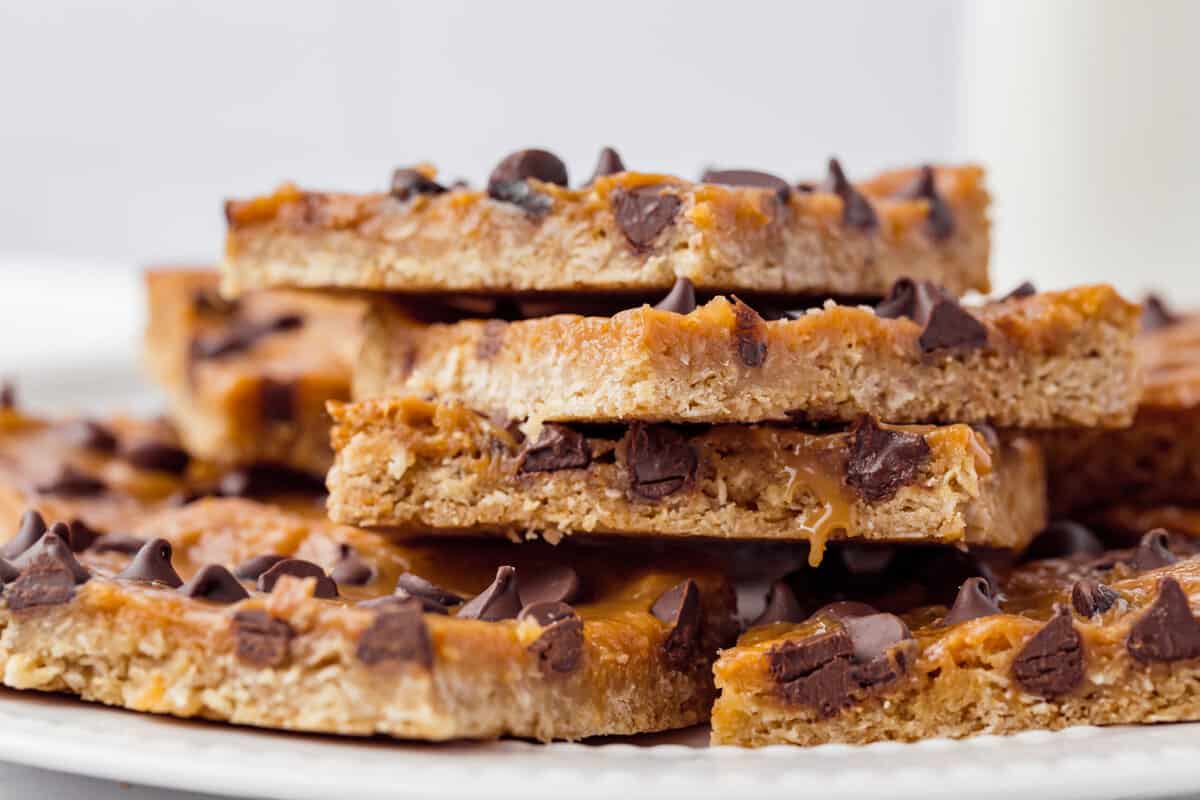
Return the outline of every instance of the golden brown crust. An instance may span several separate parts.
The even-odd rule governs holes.
[[[900,277],[934,280],[956,293],[988,289],[989,201],[979,166],[935,168],[936,189],[954,218],[953,232],[942,238],[927,230],[931,202],[899,195],[918,173],[910,169],[885,173],[856,187],[873,205],[879,224],[867,232],[844,224],[842,198],[824,191],[794,192],[782,204],[773,190],[691,183],[671,176],[626,172],[598,178],[591,186],[576,190],[530,180],[533,189],[550,199],[548,212],[533,216],[515,205],[490,199],[484,192],[460,188],[438,195],[420,195],[402,202],[386,194],[357,195],[304,191],[288,183],[271,195],[226,204],[229,224],[224,265],[225,287],[233,292],[280,287],[343,288],[414,292],[666,291],[678,277],[689,277],[699,288],[717,291],[759,291],[792,294],[880,296]],[[654,185],[681,201],[673,222],[648,245],[628,239],[613,215],[613,197]]]

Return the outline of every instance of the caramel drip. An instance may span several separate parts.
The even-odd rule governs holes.
[[[839,531],[845,533],[856,529],[856,514],[854,500],[843,480],[841,470],[835,465],[833,455],[828,447],[815,449],[799,444],[789,447],[781,447],[779,451],[787,481],[785,500],[790,507],[795,504],[798,496],[809,493],[820,504],[819,508],[807,510],[798,521],[798,528],[806,534],[810,544],[809,564],[814,567],[819,566],[823,558],[827,542]]]

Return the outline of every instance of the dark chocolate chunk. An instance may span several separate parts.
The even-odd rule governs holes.
[[[489,176],[487,193],[492,199],[515,204],[534,216],[546,213],[551,207],[552,202],[549,197],[533,190],[527,181],[532,178],[542,182],[564,186],[568,184],[567,170],[563,162],[547,150],[529,149],[515,152],[501,161]]]
[[[626,168],[619,154],[612,147],[604,147],[601,151],[594,171],[591,178],[586,185],[591,186],[597,178],[619,173],[626,171]]]
[[[304,319],[300,314],[286,313],[261,321],[242,320],[237,322],[217,335],[205,338],[198,338],[192,341],[189,352],[191,358],[197,360],[216,359],[243,352],[251,348],[260,340],[275,333],[295,330],[303,325]]]
[[[265,378],[261,382],[259,388],[259,404],[262,419],[267,422],[286,423],[294,421],[296,414],[296,406],[295,387],[293,383]]]
[[[185,596],[223,604],[232,604],[249,597],[249,593],[243,588],[236,577],[220,564],[210,564],[203,567],[187,582],[180,587],[179,592]]]
[[[700,182],[721,185],[759,188],[773,190],[780,203],[786,203],[790,197],[791,187],[786,181],[774,175],[765,172],[741,169],[727,170],[715,170],[709,169],[704,172]]]
[[[694,580],[688,579],[668,589],[652,604],[651,613],[657,618],[671,627],[662,645],[663,659],[672,669],[685,670],[691,665],[699,645],[702,611],[698,587]]]
[[[869,502],[878,502],[891,498],[899,489],[912,481],[930,456],[931,450],[924,437],[917,433],[881,428],[873,418],[864,416],[855,423],[845,466],[845,481]]]
[[[0,410],[12,410],[16,408],[17,404],[17,394],[15,384],[9,380],[0,381]]]
[[[5,581],[4,594],[8,608],[13,611],[36,606],[57,605],[67,603],[73,598],[77,581],[68,565],[49,554],[41,554],[22,568],[19,575],[10,582]]]
[[[1177,562],[1178,558],[1169,550],[1170,538],[1168,532],[1162,528],[1155,528],[1145,533],[1141,538],[1133,556],[1132,564],[1135,569],[1145,571],[1156,569]]]
[[[946,299],[936,303],[931,310],[928,322],[918,339],[918,344],[923,352],[928,353],[945,349],[976,349],[986,346],[988,339],[987,328],[973,316],[966,311],[953,299]]]
[[[532,619],[545,629],[526,650],[538,658],[541,671],[562,674],[568,673],[576,669],[582,657],[584,644],[583,623],[572,607],[562,602],[545,601],[527,605],[521,612],[518,619]]]
[[[1112,607],[1119,598],[1118,594],[1108,586],[1095,580],[1085,578],[1077,581],[1073,586],[1071,594],[1072,604],[1076,612],[1082,616],[1089,618],[1095,615],[1104,613]]]
[[[934,171],[929,165],[925,165],[920,170],[918,175],[911,184],[900,192],[898,196],[902,198],[927,200],[929,207],[927,222],[927,229],[934,239],[943,240],[952,235],[955,229],[955,223],[952,210],[937,191]]]
[[[1060,520],[1052,523],[1039,533],[1025,553],[1025,560],[1036,560],[1069,557],[1082,554],[1090,557],[1099,556],[1105,551],[1105,547],[1098,537],[1088,528],[1081,524],[1070,520]]]
[[[118,440],[115,434],[108,428],[92,420],[80,419],[68,423],[62,428],[64,437],[74,446],[102,453],[114,453],[118,447]]]
[[[444,613],[448,607],[458,605],[463,602],[463,598],[454,593],[444,589],[417,575],[407,572],[401,574],[397,580],[397,585],[395,591],[397,595],[411,596],[420,600],[425,604],[426,610],[431,610],[431,606],[436,606]]]
[[[763,365],[767,356],[767,331],[765,322],[761,316],[750,307],[734,297],[734,338],[736,350],[741,361],[746,367],[757,367]]]
[[[319,565],[302,559],[286,558],[276,563],[260,575],[257,581],[257,590],[267,593],[272,592],[280,578],[285,575],[303,579],[312,578],[316,580],[313,597],[328,599],[338,598],[339,594],[336,583],[331,579]]]
[[[519,591],[516,571],[514,567],[508,565],[499,567],[492,583],[481,593],[465,603],[460,609],[457,616],[466,619],[477,619],[487,621],[494,621],[517,618],[522,606]]]
[[[186,471],[192,459],[187,451],[175,445],[164,442],[148,441],[136,445],[125,451],[124,456],[125,460],[138,469],[163,472],[175,475],[181,475]]]
[[[118,533],[114,534],[105,534],[98,537],[90,548],[95,552],[116,552],[129,555],[135,555],[145,544],[147,540],[137,537]]]
[[[502,347],[508,324],[501,320],[491,319],[484,324],[478,341],[476,345],[476,357],[481,360],[489,360],[497,354]]]
[[[1142,305],[1142,311],[1140,320],[1141,330],[1147,332],[1157,330],[1169,326],[1178,322],[1179,318],[1158,295],[1150,294],[1144,298]]]
[[[1025,280],[1008,293],[1000,298],[999,302],[1017,299],[1023,299],[1035,295],[1037,291],[1035,286],[1031,281]]]
[[[553,602],[565,604],[575,602],[581,594],[581,584],[577,571],[566,565],[554,565],[532,573],[532,575],[523,575],[520,582],[519,593],[523,605],[527,607],[532,605]]]
[[[17,532],[0,550],[0,555],[9,559],[16,557],[30,548],[46,533],[48,529],[43,517],[38,511],[31,509],[24,512],[20,520]]]
[[[693,483],[698,464],[698,457],[695,449],[682,432],[668,425],[636,422],[630,426],[625,438],[625,455],[627,471],[633,493],[648,499],[660,499],[687,487]]]
[[[662,186],[644,186],[632,190],[618,189],[612,193],[611,199],[615,221],[629,242],[636,250],[644,251],[649,249],[662,231],[672,224],[682,206],[682,202],[676,195],[664,192]]]
[[[236,299],[230,299],[223,296],[215,288],[207,287],[197,287],[192,294],[192,308],[198,315],[213,317],[226,317],[234,315],[240,311],[240,302]]]
[[[342,544],[340,548],[340,557],[331,569],[329,575],[339,586],[363,586],[370,582],[375,576],[375,569],[367,562],[358,555],[352,547]]]
[[[828,176],[821,187],[823,191],[837,194],[843,201],[843,221],[846,225],[868,231],[878,226],[878,221],[874,210],[870,203],[848,180],[837,158],[830,158],[828,165]]]
[[[853,653],[853,642],[845,630],[836,630],[797,641],[787,641],[773,647],[768,652],[768,670],[786,701],[812,707],[824,718],[831,717],[851,703],[854,686],[850,677],[850,660]]]
[[[413,663],[428,669],[433,664],[433,650],[431,638],[423,616],[421,602],[414,597],[381,608],[369,627],[361,634],[356,650],[357,659],[370,666],[386,662]]]
[[[399,201],[404,202],[416,195],[421,194],[437,195],[446,192],[447,188],[428,177],[421,171],[410,168],[398,168],[393,173],[390,190],[391,196]]]
[[[1189,598],[1175,578],[1165,577],[1158,582],[1158,593],[1153,603],[1132,626],[1126,642],[1127,649],[1131,656],[1141,662],[1169,662],[1200,657],[1200,621],[1196,620],[1191,611]]]
[[[878,317],[890,319],[905,317],[922,326],[927,324],[935,304],[952,297],[945,289],[931,281],[917,281],[907,278],[900,278],[894,282],[888,294],[874,309]]]
[[[804,620],[805,615],[794,593],[784,580],[780,580],[773,583],[768,594],[765,607],[761,614],[751,622],[749,626],[754,627],[783,622],[799,622]]]
[[[1082,637],[1074,627],[1071,615],[1064,606],[1057,606],[1051,619],[1024,646],[1013,661],[1013,675],[1018,685],[1026,692],[1046,698],[1055,698],[1069,693],[1082,682],[1084,675],[1084,657]]]
[[[20,572],[12,563],[5,559],[0,558],[0,586],[12,582],[19,576]]]
[[[567,469],[580,469],[588,467],[591,461],[591,452],[584,434],[564,425],[548,423],[544,425],[537,439],[526,443],[523,447],[518,460],[518,472],[524,473],[539,472],[552,472]]]
[[[953,605],[943,619],[942,624],[947,626],[956,625],[970,620],[1002,613],[991,584],[985,578],[975,577],[969,579],[962,584]]]
[[[232,622],[237,657],[242,661],[257,667],[281,666],[288,659],[290,644],[295,632],[286,621],[272,617],[264,611],[257,610],[238,611],[234,616]]]
[[[263,464],[238,468],[225,473],[218,482],[216,494],[223,497],[262,498],[280,494],[294,494],[319,495],[326,493],[323,479],[302,472],[278,466]]]
[[[36,487],[37,493],[45,495],[54,495],[66,497],[87,497],[102,494],[107,491],[107,485],[101,480],[84,472],[71,464],[63,464],[56,475],[51,480]]]
[[[677,277],[672,288],[665,298],[654,306],[655,309],[680,314],[688,314],[697,308],[695,289],[691,280],[685,277]]]
[[[269,569],[285,559],[284,556],[269,553],[252,557],[235,566],[233,573],[239,580],[250,581],[256,581]]]
[[[117,578],[133,581],[164,584],[176,589],[184,583],[172,566],[172,545],[160,537],[147,542],[141,547],[128,566],[116,575]]]

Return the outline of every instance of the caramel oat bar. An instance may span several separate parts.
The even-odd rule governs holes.
[[[833,304],[769,322],[741,300],[718,298],[696,308],[683,283],[658,307],[641,306],[606,318],[562,315],[513,322],[469,320],[451,324],[415,325],[406,313],[383,302],[369,315],[363,355],[355,370],[355,398],[409,394],[463,402],[473,407],[517,419],[598,422],[630,420],[719,423],[794,419],[850,422],[865,413],[895,423],[987,422],[998,426],[1029,428],[1127,425],[1136,407],[1141,383],[1134,352],[1138,310],[1106,285],[1015,296],[977,306],[962,306],[934,285],[901,280],[877,308]]]
[[[1169,503],[1200,504],[1200,314],[1177,315],[1167,310],[1159,300],[1148,298],[1143,316],[1143,330],[1135,343],[1145,374],[1145,388],[1131,428],[1050,435],[1045,439],[1051,479],[1050,488],[1052,504],[1058,514],[1086,513],[1098,504],[1156,505]]]
[[[173,418],[190,452],[226,464],[272,463],[322,476],[332,462],[326,401],[349,399],[350,368],[359,346],[360,302],[297,292],[260,292],[232,301],[218,295],[215,271],[156,269],[145,274],[150,316],[145,338],[145,362],[152,377],[167,392]]]
[[[129,531],[143,542],[134,551],[75,547],[65,539],[67,527],[30,514],[1,559],[0,656],[4,686],[64,693],[133,710],[299,731],[436,740],[514,736],[545,740],[658,731],[706,721],[713,697],[711,669],[716,651],[734,635],[732,590],[716,570],[683,557],[655,560],[595,550],[473,542],[396,545],[370,534],[248,500],[208,498],[143,519]]]
[[[742,635],[736,647],[723,651],[714,671],[721,694],[713,710],[713,743],[754,747],[773,744],[859,743],[1006,733],[1073,726],[1200,720],[1200,623],[1190,609],[1200,601],[1200,560],[1187,545],[1172,550],[1165,531],[1148,532],[1135,549],[1096,554],[1089,547],[1021,565],[997,583],[980,576],[966,579],[952,600],[894,613],[854,601],[833,602],[808,616],[799,595],[777,583],[761,623]]]
[[[491,174],[486,191],[439,184],[431,167],[398,170],[389,193],[353,194],[306,191],[288,183],[269,195],[226,203],[228,230],[224,263],[225,288],[236,293],[254,289],[307,287],[411,292],[663,292],[682,276],[704,290],[879,297],[901,276],[937,281],[955,293],[988,289],[989,201],[979,166],[898,169],[852,185],[835,160],[824,183],[791,185],[775,176],[745,171],[708,172],[699,183],[666,175],[626,171],[619,158],[603,161],[590,183],[571,189],[563,163],[547,151],[525,150],[506,157]]]
[[[897,427],[862,419],[849,431],[814,433],[782,426],[681,426],[639,423],[603,426],[546,424],[535,438],[522,440],[520,432],[464,408],[409,398],[385,398],[333,407],[336,462],[328,477],[330,517],[339,522],[404,531],[538,533],[555,541],[564,534],[595,533],[645,537],[698,537],[808,541],[811,561],[820,562],[826,540],[932,541],[1022,548],[1045,523],[1043,462],[1036,443],[1018,434],[999,439],[992,430],[967,426]]]

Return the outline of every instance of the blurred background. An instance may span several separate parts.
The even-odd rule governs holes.
[[[31,335],[0,337],[0,372],[71,352],[113,352],[126,346],[140,323],[134,268],[157,262],[210,262],[220,255],[223,197],[265,192],[287,178],[315,188],[384,189],[393,166],[431,159],[448,175],[481,183],[499,157],[521,146],[544,145],[565,157],[576,180],[589,173],[600,146],[614,144],[632,167],[694,175],[707,165],[758,167],[794,179],[820,175],[827,155],[838,154],[853,176],[912,162],[975,160],[987,165],[995,198],[995,284],[1002,289],[1030,276],[1043,288],[1103,279],[1138,297],[1147,286],[1165,289],[1180,303],[1200,302],[1200,245],[1192,230],[1200,216],[1200,114],[1197,110],[1199,3],[1182,0],[816,2],[607,0],[603,3],[477,2],[398,3],[214,0],[188,3],[6,0],[0,8],[0,296],[7,328]]]

